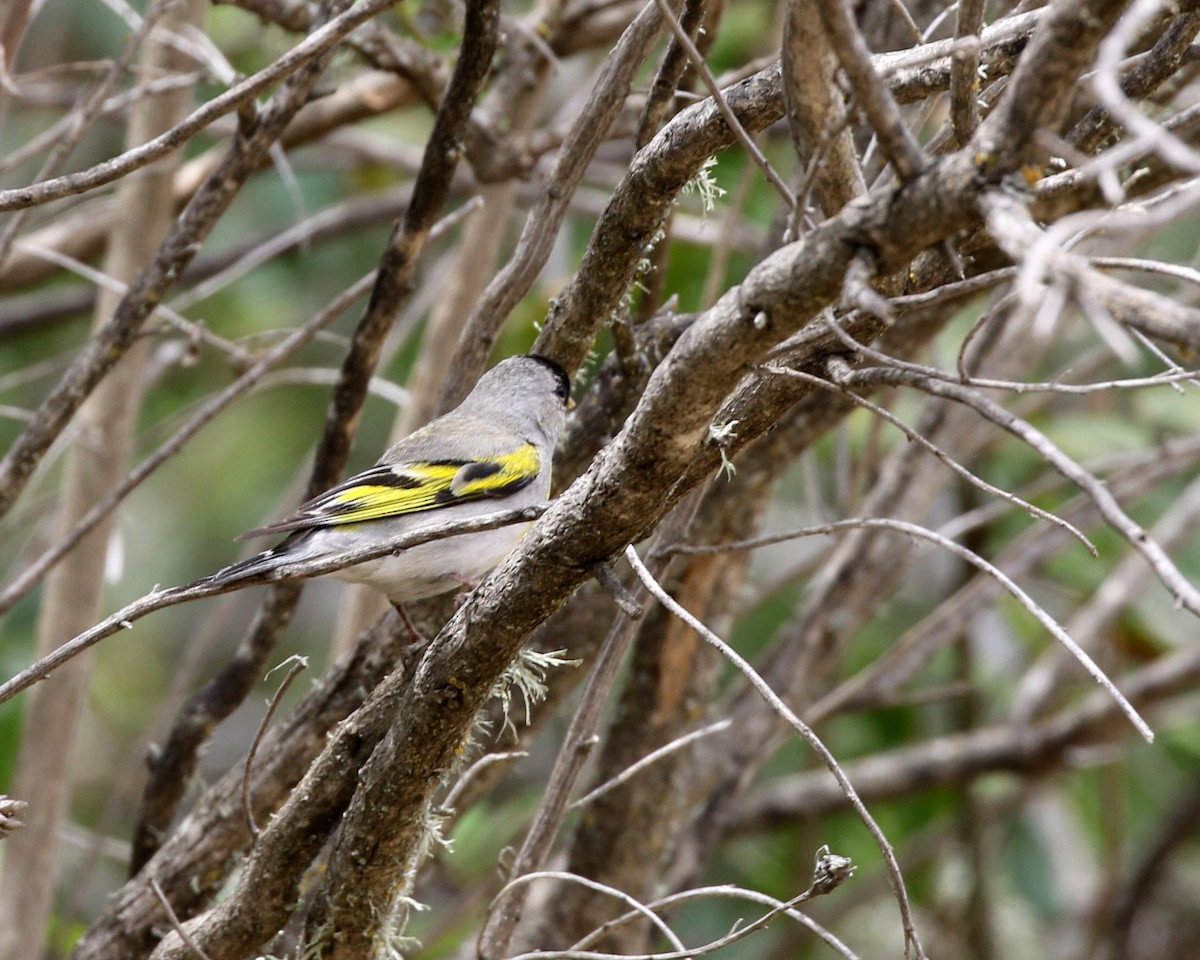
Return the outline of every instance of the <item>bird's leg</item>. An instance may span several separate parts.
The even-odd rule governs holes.
[[[408,613],[403,603],[393,603],[392,605],[410,635],[413,645],[423,645],[429,641],[416,627]]]
[[[411,673],[420,659],[429,643],[429,639],[420,633],[402,603],[393,603],[392,605],[410,635],[412,642],[400,652],[400,659],[406,673]]]

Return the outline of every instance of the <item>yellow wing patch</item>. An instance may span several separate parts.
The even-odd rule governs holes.
[[[539,454],[533,444],[526,444],[509,454],[486,461],[479,461],[462,466],[456,473],[450,484],[450,489],[457,499],[474,499],[482,497],[507,495],[532,481],[539,473],[541,466]]]
[[[451,506],[457,503],[507,496],[528,485],[540,472],[541,460],[533,444],[524,444],[512,452],[494,458],[471,460],[418,461],[391,465],[380,465],[355,476],[305,504],[293,516],[242,535],[240,539],[290,530],[374,521]]]
[[[355,523],[404,515],[490,497],[502,497],[524,487],[536,477],[540,469],[540,458],[534,445],[526,444],[509,454],[487,460],[414,462],[388,467],[378,467],[336,488],[312,504],[320,515],[312,518],[317,525]]]

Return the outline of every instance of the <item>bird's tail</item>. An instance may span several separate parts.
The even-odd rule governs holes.
[[[281,550],[271,549],[225,567],[197,582],[215,584],[231,584],[245,581],[268,582],[274,579],[271,575],[289,559]]]

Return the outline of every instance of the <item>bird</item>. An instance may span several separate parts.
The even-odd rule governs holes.
[[[263,576],[295,562],[328,557],[456,520],[542,503],[549,497],[553,453],[571,403],[569,377],[559,363],[534,353],[506,358],[485,373],[459,406],[398,441],[372,466],[306,502],[287,517],[240,535],[238,541],[280,533],[288,534],[277,546],[220,570],[207,579],[220,586]],[[368,586],[384,594],[404,618],[403,604],[474,584],[513,549],[531,524],[522,523],[434,540],[337,570],[327,576]]]

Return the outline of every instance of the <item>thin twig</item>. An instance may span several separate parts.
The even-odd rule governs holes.
[[[851,369],[841,360],[834,358],[829,361],[829,367],[836,381],[829,381],[801,371],[770,365],[760,368],[765,372],[794,378],[826,390],[838,393],[901,430],[908,439],[917,443],[969,483],[1038,517],[1065,529],[1083,545],[1093,557],[1099,556],[1096,547],[1084,533],[1062,518],[1040,508],[1012,493],[990,483],[973,473],[926,437],[910,427],[889,411],[854,393],[838,383],[836,378]]]
[[[231,582],[208,577],[180,586],[155,590],[132,602],[94,627],[64,644],[0,686],[0,704],[45,678],[63,664],[101,640],[133,625],[134,621],[154,611],[177,604],[234,591],[251,585],[322,576],[347,567],[441,538],[480,531],[537,519],[549,506],[544,504],[498,512],[471,519],[447,522],[425,530],[398,535],[376,544],[340,554],[293,563],[262,575]]]
[[[1089,602],[1074,614],[1067,624],[1068,631],[1084,646],[1095,645],[1117,617],[1144,596],[1148,578],[1154,574],[1135,553],[1129,553],[1119,561],[1100,586],[1090,592]],[[1044,710],[1055,692],[1062,689],[1061,677],[1064,667],[1069,665],[1062,656],[1054,656],[1041,666],[1036,665],[1023,676],[1011,701],[1009,714],[1016,722],[1027,722]],[[1192,540],[1200,514],[1200,480],[1194,480],[1176,498],[1156,522],[1150,534],[1166,548],[1173,548]]]
[[[276,670],[290,663],[290,668],[270,701],[249,748],[243,768],[242,791],[241,796],[243,813],[251,836],[257,837],[260,831],[253,817],[250,785],[254,759],[258,748],[276,710],[284,695],[294,680],[309,664],[308,658],[300,655],[293,655],[279,665]]]
[[[1186,370],[1173,360],[1168,354],[1141,331],[1132,330],[1133,336],[1139,343],[1166,366],[1169,372],[1165,374],[1157,375],[1170,384],[1175,391],[1181,396],[1186,395],[1186,391],[1179,380],[1183,380],[1195,387],[1200,387],[1200,380],[1197,380],[1195,371]]]
[[[171,905],[162,890],[156,878],[151,877],[149,883],[151,888],[166,912],[172,927],[190,951],[203,960],[209,960],[208,956],[195,942],[186,931]]]
[[[711,546],[678,546],[674,552],[700,555],[755,548],[806,536],[823,535],[846,530],[865,528],[890,529],[935,543],[981,570],[999,583],[1065,647],[1069,650],[1092,677],[1114,700],[1147,742],[1154,742],[1153,731],[1128,700],[1093,660],[1046,611],[1001,570],[969,549],[931,530],[909,522],[891,518],[854,518],[746,540]]]
[[[165,324],[183,334],[192,342],[203,342],[221,351],[235,367],[248,366],[252,359],[243,348],[213,332],[202,324],[191,321],[179,313],[174,307],[161,304],[151,314],[151,318],[161,318]],[[104,289],[124,297],[129,291],[129,284],[119,280],[73,257],[49,248],[18,240],[15,247],[26,254],[50,261]]]
[[[18,814],[27,807],[28,803],[0,794],[0,840],[4,839],[9,833],[24,826],[23,822],[16,818]]]
[[[829,855],[827,847],[818,852],[813,884],[806,891],[790,901],[784,902],[760,892],[728,884],[694,888],[665,896],[646,905],[652,910],[658,911],[683,904],[715,897],[729,897],[747,900],[780,910],[780,914],[800,922],[848,960],[857,960],[857,956],[840,940],[805,914],[795,910],[790,905],[802,903],[829,892],[835,887],[823,882],[819,874],[824,863],[833,858],[849,865],[849,860]],[[637,919],[640,915],[634,910],[610,921],[572,946],[573,950],[581,950],[595,942],[616,928]],[[847,874],[843,869],[842,880],[854,872],[851,865]]]
[[[856,353],[885,367],[892,367],[915,375],[975,389],[1003,390],[1019,394],[1038,393],[1056,393],[1068,395],[1084,395],[1121,389],[1137,389],[1176,385],[1181,381],[1192,381],[1200,376],[1200,370],[1189,370],[1181,367],[1151,344],[1146,346],[1169,367],[1170,372],[1143,377],[1135,377],[1076,384],[1048,381],[1031,382],[979,377],[968,374],[962,368],[963,353],[959,353],[959,372],[953,373],[939,368],[900,359],[872,348],[854,339],[835,317],[827,313],[824,318],[826,325],[842,342]],[[781,349],[771,355],[787,352]],[[1140,336],[1140,331],[1132,331],[1136,336]]]
[[[168,460],[176,454],[203,428],[238,398],[252,388],[281,361],[307,343],[370,289],[376,274],[372,271],[340,294],[323,310],[262,356],[254,365],[221,392],[207,401],[182,428],[145,459],[115,488],[88,511],[68,533],[29,564],[0,594],[0,615],[6,612],[44,577],[47,572],[134,490]]]
[[[860,799],[835,758],[816,734],[788,707],[745,659],[670,596],[650,573],[633,548],[629,547],[625,552],[626,558],[646,588],[669,610],[690,626],[704,640],[718,649],[750,682],[776,713],[791,725],[809,744],[830,770],[853,808],[879,846],[899,908],[905,935],[905,954],[910,957],[910,948],[919,960],[925,955],[914,925],[905,885],[892,846]]]
[[[453,812],[459,798],[473,779],[486,768],[498,763],[529,757],[528,751],[515,750],[489,753],[480,757],[465,770],[458,778],[454,785],[441,802],[441,806],[444,811]]]
[[[965,584],[932,613],[904,632],[886,652],[822,697],[810,708],[815,723],[833,714],[878,702],[910,680],[933,655],[956,640],[965,626],[993,604],[1002,585],[990,578],[978,575]],[[1138,498],[1193,466],[1200,455],[1200,435],[1162,448],[1141,452],[1136,458],[1122,457],[1119,471],[1108,478],[1108,483],[1121,497]],[[995,564],[1015,579],[1028,573],[1067,547],[1065,534],[1057,527],[1033,527],[1021,534],[998,556]],[[993,519],[986,507],[947,523],[936,531],[943,537],[961,539],[968,532]],[[1081,527],[1098,522],[1099,509],[1082,493],[1060,510]],[[1031,486],[1027,494],[1051,490],[1050,475],[1043,475],[1040,482]],[[1103,469],[1098,463],[1090,468],[1096,471]],[[1007,506],[996,502],[993,507]]]
[[[726,718],[679,737],[651,752],[627,767],[618,774],[571,803],[569,809],[575,810],[592,802],[635,776],[643,770],[665,757],[700,739],[727,729],[732,725],[732,721]]]
[[[516,879],[540,869],[567,815],[570,796],[596,741],[602,710],[625,656],[637,632],[638,621],[622,615],[614,620],[598,653],[559,751],[540,805],[510,868]],[[525,903],[526,890],[517,897],[502,892],[494,898],[478,940],[478,955],[485,960],[498,960],[507,954]],[[700,501],[699,487],[680,503],[660,528],[655,543],[669,543],[682,538]],[[669,557],[654,560],[656,570],[665,570]]]
[[[1200,285],[1200,271],[1190,266],[1135,257],[1095,256],[1089,258],[1089,263],[1093,266],[1110,269],[1138,270],[1172,277],[1193,284]]]
[[[897,320],[889,300],[872,286],[872,282],[878,275],[875,259],[867,250],[861,248],[851,259],[845,271],[840,301],[846,309],[854,309],[863,315],[875,318],[886,326],[892,326]]]
[[[952,127],[957,144],[961,147],[967,144],[979,124],[980,114],[978,99],[981,52],[980,34],[982,30],[986,5],[985,0],[958,0],[955,31],[955,43],[952,54],[950,94]]]
[[[1200,153],[1165,129],[1162,124],[1146,116],[1131,103],[1122,88],[1120,66],[1129,47],[1136,42],[1146,24],[1153,18],[1160,16],[1163,6],[1160,0],[1136,0],[1098,46],[1095,71],[1092,77],[1093,87],[1104,107],[1129,134],[1127,142],[1152,151],[1174,166],[1193,173],[1200,173]]]
[[[877,136],[881,147],[902,182],[912,180],[926,168],[928,160],[905,126],[896,101],[874,68],[869,50],[850,13],[846,0],[818,0],[818,7],[832,46],[850,82],[858,105],[862,108]]]
[[[461,400],[485,363],[501,324],[527,293],[548,260],[571,201],[591,161],[626,100],[638,72],[661,32],[660,16],[652,4],[647,4],[623,31],[585,103],[571,125],[551,171],[525,221],[515,251],[480,296],[463,329],[447,376],[438,399],[439,410],[448,410]],[[551,350],[542,352],[562,359],[561,351]]]
[[[82,101],[72,113],[70,125],[64,136],[55,146],[35,176],[35,181],[41,181],[59,170],[99,117],[109,94],[128,69],[148,36],[168,8],[172,0],[156,0],[126,42],[122,51],[112,63],[104,78]],[[8,258],[14,238],[30,211],[26,208],[15,212],[0,231],[0,269]]]
[[[649,920],[675,948],[675,952],[669,955],[684,957],[692,955],[671,928],[648,907],[626,892],[589,878],[561,871],[535,871],[521,874],[508,882],[496,895],[489,908],[494,911],[497,904],[517,889],[536,880],[549,879],[577,883],[591,890],[608,895],[632,907],[635,914]],[[556,951],[540,952],[521,956],[557,956],[561,953]],[[490,955],[482,952],[484,944],[481,940],[480,956],[486,959]]]
[[[211,296],[264,263],[303,244],[311,246],[312,238],[337,229],[348,221],[355,221],[364,213],[396,206],[402,209],[411,199],[411,192],[407,189],[382,195],[373,195],[365,200],[357,198],[326,208],[285,230],[267,235],[258,244],[236,251],[225,267],[173,299],[172,308],[183,310]],[[480,197],[473,197],[442,218],[434,228],[431,239],[438,239],[447,228],[460,222],[483,205]]]
[[[656,0],[660,12],[674,34],[677,41],[691,60],[693,66],[703,79],[721,114],[739,141],[772,186],[780,195],[790,212],[795,206],[795,196],[769,162],[737,118],[722,93],[704,58],[679,22],[667,0]]]
[[[847,374],[844,383],[877,383],[906,384],[935,395],[949,398],[972,407],[989,420],[1023,440],[1054,468],[1074,483],[1094,500],[1106,521],[1142,555],[1155,571],[1160,581],[1171,591],[1177,602],[1195,615],[1200,617],[1200,594],[1165,553],[1121,507],[1103,483],[1067,455],[1042,432],[982,394],[960,385],[931,379],[900,369],[871,368],[866,370],[854,370]]]
[[[0,461],[0,514],[6,513],[19,496],[49,448],[102,379],[122,357],[139,334],[147,317],[195,256],[199,248],[288,123],[307,100],[330,57],[337,35],[318,53],[297,63],[295,70],[258,116],[252,129],[240,131],[226,153],[176,219],[152,261],[143,268],[109,318],[96,331],[58,383],[42,401],[35,419],[25,428]],[[358,14],[382,0],[367,0],[350,11]],[[343,9],[351,0],[327,0],[331,9]],[[309,36],[310,41],[324,30],[319,30]]]
[[[204,104],[172,129],[140,146],[85,170],[48,180],[29,186],[0,191],[0,211],[14,210],[43,204],[65,197],[85,192],[115,181],[177,149],[216,119],[235,110],[296,72],[331,49],[363,23],[395,4],[398,0],[363,0],[308,35],[272,64]]]
[[[610,596],[625,616],[635,620],[640,620],[645,612],[635,598],[627,589],[608,564],[598,563],[592,566],[591,570],[594,577]]]
[[[795,910],[795,906],[827,891],[819,889],[815,878],[814,884],[807,890],[788,901],[781,901],[759,892],[729,885],[699,888],[662,898],[650,904],[636,902],[633,910],[603,925],[568,949],[533,951],[516,955],[510,960],[689,960],[714,953],[766,927],[779,916],[786,916],[799,922],[822,939],[847,960],[858,960],[857,956],[843,943],[806,915]],[[661,929],[664,924],[654,911],[667,907],[716,897],[736,897],[769,906],[770,911],[747,924],[735,923],[728,933],[714,941],[694,948],[687,948],[671,934],[666,934],[673,944],[678,944],[674,951],[636,954],[617,954],[584,949],[612,930],[640,917],[648,917]],[[529,879],[550,879],[577,883],[627,902],[632,899],[622,891],[575,874],[558,871],[545,871],[525,876]]]

